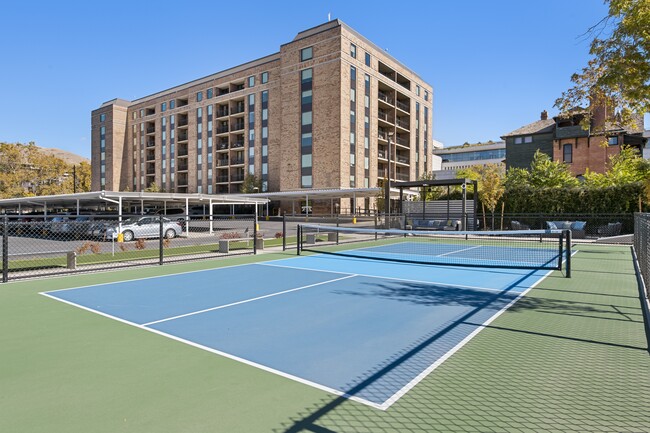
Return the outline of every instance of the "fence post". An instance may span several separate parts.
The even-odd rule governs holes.
[[[8,252],[8,218],[6,214],[3,220],[2,243],[2,268],[3,270],[2,281],[6,283],[8,280],[9,261]]]
[[[159,214],[159,265],[163,266],[164,260],[164,255],[163,251],[164,241],[163,235],[164,237],[163,228],[163,216]]]
[[[572,238],[571,231],[567,229],[566,234],[566,249],[565,247],[566,253],[565,251],[566,257],[566,276],[567,278],[571,278],[571,250]]]
[[[257,215],[256,213],[253,228],[253,252],[255,256],[257,253]]]
[[[282,250],[285,251],[286,251],[286,240],[287,236],[286,223],[286,213],[282,215],[282,227],[283,239]]]

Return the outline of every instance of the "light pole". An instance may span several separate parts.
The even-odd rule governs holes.
[[[385,187],[385,194],[384,203],[386,219],[387,224],[387,228],[390,228],[390,190],[391,168],[391,152],[393,132],[392,130],[387,133],[388,137],[388,145],[387,158],[388,162],[387,175],[387,181]]]

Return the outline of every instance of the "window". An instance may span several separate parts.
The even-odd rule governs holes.
[[[202,101],[203,97],[202,92],[197,92],[196,97],[197,102],[198,102]]]
[[[420,96],[420,86],[418,85],[416,85],[416,95],[419,96]]]
[[[572,144],[564,144],[563,147],[563,162],[568,163],[572,163]]]
[[[175,107],[175,100],[171,100],[169,103],[169,107],[170,109],[174,109]]]
[[[301,71],[301,79],[302,83],[304,83],[311,80],[312,78],[312,69],[308,69]]]
[[[255,86],[255,78],[254,76],[250,76],[248,79],[248,87],[250,88]]]
[[[302,49],[300,53],[300,59],[301,61],[305,61],[313,58],[313,47],[309,47]]]
[[[104,122],[106,118],[106,115],[104,114],[100,114],[100,122]]]
[[[524,143],[532,143],[533,139],[533,137],[531,136],[525,136],[524,139]]]
[[[264,84],[268,82],[269,77],[269,73],[267,72],[263,72],[261,75],[261,83]]]
[[[350,44],[350,53],[351,57],[356,58],[356,45],[352,44]]]
[[[161,104],[161,112],[165,112],[167,108],[167,104],[168,103],[164,102],[162,103]]]
[[[618,136],[613,136],[608,138],[608,145],[613,146],[618,145]]]
[[[370,66],[371,58],[369,53],[365,53],[365,64],[366,66]]]
[[[213,97],[213,89],[211,88],[210,87],[207,91],[207,98],[210,99]]]
[[[425,102],[426,100],[427,102],[429,98],[429,94],[428,91],[425,90],[424,95]]]
[[[523,142],[523,138],[521,137],[515,137],[514,140],[514,144],[522,144]]]

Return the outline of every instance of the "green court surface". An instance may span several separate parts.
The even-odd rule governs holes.
[[[631,432],[650,431],[650,362],[630,247],[579,245],[570,279],[555,271],[384,412],[219,355],[38,295],[44,291],[288,257],[280,253],[209,261],[0,284],[0,432],[431,432],[610,431]]]

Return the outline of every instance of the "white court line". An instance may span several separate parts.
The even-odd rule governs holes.
[[[160,335],[171,339],[224,357],[280,376],[311,387],[348,399],[383,411],[380,404],[355,396],[346,393],[319,383],[308,380],[265,365],[218,350],[165,332],[129,321],[85,306],[50,295],[42,291],[41,295],[46,296],[57,301],[91,312],[152,333]]]
[[[186,317],[226,308],[251,302],[281,295],[317,286],[343,280],[357,276],[356,274],[348,274],[347,276],[299,287],[278,292],[257,297],[209,308],[188,313],[171,317],[150,322],[142,324],[142,326],[147,326]]]
[[[442,254],[436,255],[436,257],[442,257],[448,255],[462,252],[479,248],[482,246],[478,245],[480,246],[475,246],[466,248],[459,250],[449,252]]]
[[[355,273],[356,276],[378,279],[390,280],[393,281],[413,283],[419,283],[454,288],[459,288],[477,290],[495,292],[499,293],[504,291],[503,289],[464,285],[421,280],[396,278],[397,277],[380,276],[369,274]],[[260,263],[260,265],[272,267],[285,268],[329,273],[349,275],[349,272],[336,271],[304,267],[274,264],[272,263]]]
[[[490,317],[447,352],[419,374],[407,384],[380,405],[381,410],[386,410],[409,391],[425,378],[445,361],[459,350],[473,338],[520,299],[550,275],[555,270],[550,270],[526,290],[518,294],[518,296]]]

